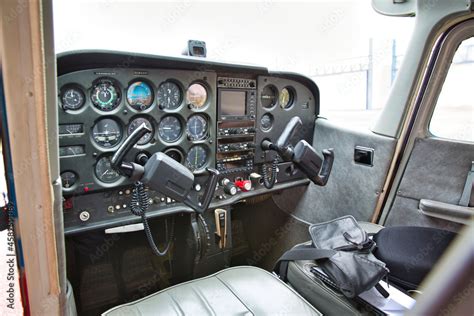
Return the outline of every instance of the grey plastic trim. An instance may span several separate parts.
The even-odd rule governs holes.
[[[471,222],[472,217],[474,214],[474,208],[456,205],[435,201],[430,200],[422,199],[419,204],[419,208],[421,213],[425,215],[446,220],[467,225]]]
[[[107,228],[127,225],[141,222],[141,218],[132,214],[127,216],[94,223],[86,226],[76,226],[65,229],[65,236],[81,233],[88,231]],[[254,190],[255,191],[242,192],[239,194],[224,200],[216,202],[210,204],[209,209],[220,208],[231,205],[243,200],[262,194],[262,191]],[[184,205],[176,205],[178,206],[168,208],[161,210],[147,211],[147,218],[154,218],[166,216],[174,214],[185,213],[196,213],[193,209]],[[278,183],[271,189],[264,189],[266,194],[279,191],[290,188],[309,185],[310,181],[306,178],[301,180],[293,181],[285,183]]]
[[[403,17],[408,16],[414,16],[416,12],[416,4],[417,4],[416,0],[395,0],[391,1],[383,0],[372,0],[372,6],[375,11],[383,15]]]

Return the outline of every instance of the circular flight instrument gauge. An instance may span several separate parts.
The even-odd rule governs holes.
[[[64,110],[79,110],[85,103],[85,96],[83,90],[78,87],[74,86],[70,86],[63,89],[60,95],[61,102]]]
[[[190,149],[186,158],[186,162],[185,162],[187,169],[188,167],[191,171],[195,171],[200,169],[204,167],[207,161],[207,151],[205,147],[201,145],[198,145],[194,146]]]
[[[172,148],[165,150],[164,153],[175,160],[176,161],[180,163],[184,162],[183,161],[183,156],[182,152],[178,149],[174,148]]]
[[[119,143],[122,137],[122,129],[120,125],[115,120],[108,118],[103,118],[96,122],[92,129],[92,137],[95,142],[100,146],[107,148],[113,147]]]
[[[263,89],[260,97],[262,106],[265,108],[271,108],[275,106],[278,100],[278,90],[275,86],[271,85],[266,85]]]
[[[190,140],[195,141],[200,140],[206,137],[207,133],[207,124],[208,126],[207,119],[202,115],[197,114],[192,116],[188,119],[186,130],[188,136]]]
[[[274,118],[272,114],[268,113],[266,113],[261,117],[260,122],[261,128],[263,131],[267,131],[271,129],[273,124]]]
[[[96,83],[92,89],[91,94],[91,99],[94,106],[98,109],[102,111],[111,111],[115,109],[119,105],[120,101],[120,90],[116,84],[112,80],[106,79],[101,79]]]
[[[202,84],[198,83],[195,83],[190,86],[189,87],[186,93],[186,103],[197,109],[201,108],[206,104],[207,98],[207,90]]]
[[[280,93],[279,100],[280,107],[283,109],[288,109],[293,105],[294,101],[295,94],[293,89],[290,87],[286,87],[282,89]]]
[[[143,81],[137,81],[132,83],[127,90],[127,101],[131,107],[138,111],[143,111],[147,109],[152,105],[153,101],[153,90],[149,84]]]
[[[157,102],[161,109],[172,110],[177,109],[181,105],[182,97],[182,93],[180,87],[176,83],[169,81],[162,83],[159,87],[157,91]]]
[[[138,117],[134,119],[129,123],[127,131],[128,135],[130,135],[140,126],[144,123],[152,132],[148,133],[141,137],[139,141],[137,143],[138,145],[142,145],[146,144],[152,140],[154,134],[154,130],[153,125],[147,118],[142,117]]]
[[[97,161],[95,168],[95,174],[97,178],[101,181],[105,183],[111,183],[115,182],[121,177],[119,173],[112,168],[111,163],[111,157],[107,156],[104,156]]]
[[[164,142],[168,142],[169,143],[177,141],[180,137],[182,132],[182,128],[180,120],[177,117],[173,116],[166,116],[161,120],[159,124],[158,131],[160,137]]]
[[[77,182],[78,178],[77,174],[74,172],[70,171],[66,171],[62,173],[61,172],[61,177],[62,187],[65,189],[69,189]]]

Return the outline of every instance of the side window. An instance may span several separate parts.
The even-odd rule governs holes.
[[[441,91],[430,123],[429,130],[434,136],[444,138],[455,140],[474,142],[474,95],[473,91],[474,67],[474,36],[461,43],[455,54],[447,75],[446,79]]]

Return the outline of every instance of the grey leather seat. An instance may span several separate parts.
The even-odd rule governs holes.
[[[111,309],[103,314],[108,316],[123,315],[272,315],[276,314],[287,315],[321,315],[321,313],[312,306],[294,290],[275,276],[266,271],[255,267],[243,266],[226,269],[209,276],[176,285],[131,303],[124,304]]]

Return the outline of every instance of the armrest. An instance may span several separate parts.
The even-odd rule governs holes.
[[[451,204],[430,200],[422,199],[419,204],[419,208],[421,212],[425,215],[446,220],[463,224],[469,224],[471,221],[474,214],[474,207],[461,206],[457,205]]]

